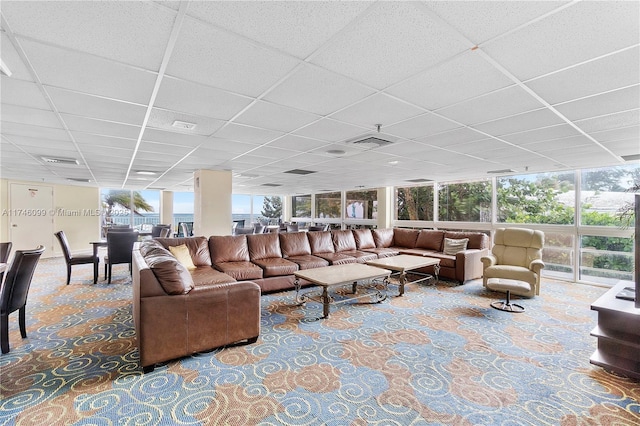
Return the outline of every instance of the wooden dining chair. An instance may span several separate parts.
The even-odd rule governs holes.
[[[72,255],[70,249],[69,244],[64,231],[59,231],[54,234],[59,242],[62,249],[66,264],[67,268],[67,279],[66,284],[69,285],[70,281],[72,266],[82,264],[94,264],[94,268],[97,268],[97,264],[99,263],[99,257],[92,254],[88,255]]]
[[[2,354],[9,353],[8,320],[9,314],[19,310],[19,327],[22,338],[27,338],[25,321],[26,315],[25,306],[34,271],[41,255],[45,251],[45,246],[40,246],[32,250],[17,250],[7,273],[6,278],[0,289],[0,345]]]

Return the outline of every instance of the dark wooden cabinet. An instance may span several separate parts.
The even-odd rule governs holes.
[[[598,322],[596,327],[592,330],[591,335],[597,338],[597,348],[590,359],[591,363],[626,376],[640,379],[640,309],[636,308],[633,301],[619,299],[615,297],[629,283],[619,283],[604,294],[591,305],[591,309],[598,312]]]

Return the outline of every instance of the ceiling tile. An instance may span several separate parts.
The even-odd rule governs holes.
[[[430,110],[434,110],[502,88],[512,85],[513,82],[497,70],[480,56],[472,51],[468,51],[399,84],[388,89],[387,92],[400,97]]]
[[[640,109],[636,110],[611,114],[599,117],[585,119],[576,121],[576,125],[584,131],[588,133],[610,130],[632,126],[640,124]]]
[[[6,105],[2,105],[1,116],[3,122],[10,122],[38,126],[53,128],[61,128],[62,126],[55,113],[50,110],[45,110],[5,104]]]
[[[553,15],[532,24],[510,35],[496,40],[484,48],[489,55],[521,80],[525,80],[573,65],[613,51],[637,44],[640,37],[640,20],[638,20],[640,3],[623,1],[586,1],[574,3],[569,7]]]
[[[129,150],[134,150],[136,143],[136,139],[119,138],[90,134],[71,132],[81,150],[86,146],[98,146],[102,147],[102,152],[107,153],[112,149],[116,149],[123,148]]]
[[[640,108],[640,85],[635,86],[585,98],[555,106],[557,110],[571,120],[578,120]]]
[[[430,1],[426,5],[462,34],[476,44],[482,43],[532,20],[566,3],[562,1],[531,1],[527,2],[497,1],[484,2],[474,1]]]
[[[447,147],[454,146],[457,144],[469,142],[486,138],[487,137],[470,128],[464,127],[418,139],[419,142],[438,147]]]
[[[403,102],[397,100],[384,94],[377,94],[367,98],[362,101],[332,115],[332,118],[361,125],[372,130],[376,129],[376,124],[382,124],[384,129],[388,125],[417,116],[423,112],[422,110]]]
[[[2,59],[12,75],[12,78],[27,81],[34,82],[32,75],[27,66],[23,61],[10,39],[3,30],[0,34],[0,50],[2,53]],[[4,6],[3,7],[3,13],[4,11]]]
[[[325,146],[329,143],[322,141],[316,140],[293,135],[285,135],[268,144],[269,146],[291,150],[295,150],[300,152],[304,152],[323,146]]]
[[[192,2],[188,10],[188,14],[220,27],[224,28],[301,58],[306,58],[369,6],[370,2],[277,2],[273,3],[253,2]]]
[[[460,103],[437,111],[440,114],[464,124],[470,125],[481,123],[540,108],[542,104],[521,88],[517,86],[511,86],[511,87],[493,92],[489,94],[466,101]]]
[[[151,141],[151,142],[185,146],[191,147],[195,147],[201,144],[206,144],[210,139],[207,137],[195,134],[190,134],[185,132],[181,132],[150,128],[146,128],[142,139],[146,141]]]
[[[5,137],[12,135],[17,135],[56,140],[69,140],[68,132],[60,128],[47,128],[19,123],[15,123],[2,121],[2,136]]]
[[[531,89],[551,104],[564,102],[640,83],[640,46],[625,51],[574,67],[540,78],[530,81],[526,83]]]
[[[371,10],[329,43],[311,62],[379,89],[383,89],[463,51],[471,46],[450,28],[443,26],[431,17],[425,8],[414,2],[379,2]]]
[[[385,132],[405,138],[411,139],[423,137],[460,127],[459,125],[440,117],[427,113],[393,125],[384,127]]]
[[[509,117],[488,122],[473,127],[481,131],[494,136],[499,136],[507,134],[548,127],[564,123],[565,121],[560,118],[557,114],[545,108]]]
[[[139,136],[140,130],[139,126],[100,120],[62,113],[61,115],[65,123],[70,130],[75,131],[109,136],[135,139]]]
[[[225,121],[204,117],[198,117],[191,115],[157,108],[153,108],[149,117],[147,125],[151,128],[171,131],[179,133],[195,135],[208,136],[214,133],[224,125]],[[189,130],[185,130],[172,126],[175,121],[179,121],[196,124],[195,128]]]
[[[183,28],[177,41],[166,74],[218,88],[251,96],[258,96],[292,70],[299,63],[295,59],[251,43],[243,39],[186,17],[187,23]]]
[[[590,134],[594,139],[600,142],[609,142],[618,140],[631,139],[635,139],[636,141],[640,141],[640,126],[634,125],[635,126],[630,126],[616,129],[612,130],[608,130],[600,132],[594,132]]]
[[[234,121],[240,124],[244,124],[288,133],[314,121],[318,120],[320,116],[306,112],[282,106],[267,102],[259,101],[252,105],[238,117]]]
[[[114,60],[153,70],[159,69],[175,18],[176,13],[151,2],[74,2],[46,1],[16,2],[3,2],[2,13],[7,20],[13,32],[19,35],[86,52]]]
[[[91,55],[75,52],[26,40],[21,43],[31,64],[37,71],[38,77],[43,84],[130,102],[146,104],[150,101],[157,74]]]
[[[46,100],[38,86],[35,83],[14,78],[10,78],[2,74],[0,91],[2,98],[2,104],[8,104],[21,106],[44,110],[45,109],[50,109],[49,103]]]
[[[520,145],[544,141],[548,141],[565,137],[578,135],[579,133],[576,129],[568,124],[562,124],[533,130],[502,135],[501,138],[509,142]]]
[[[282,135],[283,133],[270,130],[232,123],[231,123],[215,133],[215,137],[219,139],[226,139],[230,141],[236,141],[248,144],[264,144]]]
[[[621,156],[626,155],[640,155],[640,144],[637,137],[636,138],[619,140],[612,141],[603,143],[604,146],[612,151],[617,155]],[[640,166],[640,162],[637,161],[633,163]]]
[[[354,126],[329,119],[323,119],[295,132],[296,135],[298,135],[321,139],[332,142],[336,142],[352,138],[363,133],[364,129]]]

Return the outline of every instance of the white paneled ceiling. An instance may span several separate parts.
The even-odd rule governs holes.
[[[199,169],[232,170],[234,192],[295,194],[410,184],[414,179],[449,180],[486,178],[488,171],[503,169],[540,172],[628,164],[621,156],[640,155],[640,1],[373,1],[339,2],[328,1],[244,2],[212,1],[112,1],[90,2],[2,0],[1,58],[12,74],[1,76],[0,178],[119,188],[159,188],[182,191],[192,185],[193,172]],[[76,158],[78,166],[62,166],[43,162],[42,155]],[[354,144],[358,139],[375,135],[392,143],[386,145]],[[299,168],[315,172],[304,176],[285,172]],[[135,174],[140,169],[157,173],[152,177]],[[177,121],[196,125],[191,129],[173,125]]]

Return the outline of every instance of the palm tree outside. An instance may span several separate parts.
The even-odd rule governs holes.
[[[113,223],[113,217],[116,215],[124,215],[117,213],[118,209],[122,209],[124,214],[129,215],[131,211],[135,215],[142,216],[141,211],[148,212],[153,212],[154,208],[147,202],[140,192],[136,191],[122,190],[109,190],[103,197],[103,205],[105,212],[105,222],[109,224]]]

